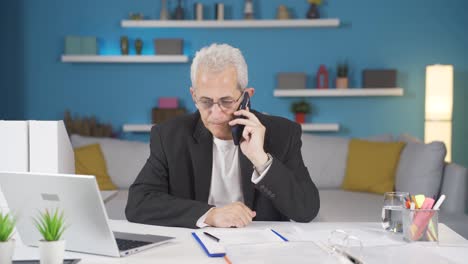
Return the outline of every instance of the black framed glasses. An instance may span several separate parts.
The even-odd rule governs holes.
[[[242,98],[245,92],[242,92],[241,94],[236,100],[228,98],[222,98],[216,102],[213,99],[209,98],[205,98],[197,99],[195,94],[194,96],[195,98],[195,103],[204,110],[206,110],[210,109],[216,104],[223,110],[232,110],[235,106],[238,101]]]

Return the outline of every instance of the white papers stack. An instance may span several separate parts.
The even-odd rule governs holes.
[[[29,121],[29,131],[30,163],[30,172],[58,173],[73,174],[75,173],[75,169],[74,152],[64,125],[62,121]]]
[[[0,171],[19,172],[29,172],[29,161],[28,130],[28,121],[0,121]],[[0,192],[0,209],[7,212],[6,202],[1,191]]]

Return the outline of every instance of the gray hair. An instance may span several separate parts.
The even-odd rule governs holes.
[[[196,53],[191,66],[191,77],[192,87],[194,87],[196,77],[199,68],[203,68],[211,72],[217,73],[222,71],[231,66],[235,67],[237,72],[238,86],[240,90],[246,89],[248,82],[248,69],[244,58],[240,50],[227,44],[215,44],[203,48]]]

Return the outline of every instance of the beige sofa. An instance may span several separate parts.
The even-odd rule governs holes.
[[[302,138],[303,144],[302,150],[304,162],[320,192],[321,204],[320,212],[314,221],[327,222],[376,222],[380,221],[383,199],[382,195],[368,193],[352,192],[342,190],[341,186],[345,173],[349,139],[338,137],[329,137],[303,134]],[[438,143],[433,146],[417,143],[415,139],[407,136],[400,136],[399,140],[408,142],[401,155],[398,171],[396,189],[401,191],[446,193],[447,199],[441,210],[441,222],[444,222],[468,239],[467,193],[468,185],[468,175],[466,169],[455,164],[444,164],[441,155],[445,155],[445,148]],[[72,146],[77,147],[97,143],[101,145],[107,164],[109,174],[119,190],[102,192],[109,218],[114,219],[125,219],[124,209],[127,201],[128,189],[143,166],[149,154],[149,145],[145,143],[106,138],[96,138],[71,135]],[[410,177],[426,177],[421,182],[429,183],[427,192],[420,184],[416,185],[411,181]],[[385,135],[367,139],[378,141],[394,141],[393,136]],[[432,179],[425,175],[432,174]]]

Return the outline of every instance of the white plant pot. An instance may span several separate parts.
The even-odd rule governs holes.
[[[65,240],[53,241],[46,241],[43,240],[39,241],[40,263],[43,264],[63,264],[64,255],[65,247]]]
[[[13,239],[11,239],[5,242],[0,242],[0,263],[11,264],[15,246],[15,240]]]

